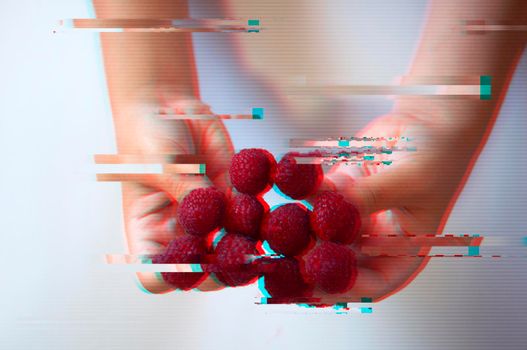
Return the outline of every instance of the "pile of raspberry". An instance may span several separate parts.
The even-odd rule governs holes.
[[[300,153],[287,153],[277,164],[271,152],[261,149],[252,148],[242,150],[233,156],[229,171],[231,183],[235,190],[228,196],[214,187],[194,189],[185,197],[178,208],[177,219],[186,233],[169,244],[164,253],[153,257],[152,262],[168,264],[194,264],[202,268],[197,272],[162,272],[161,277],[168,283],[178,289],[189,290],[196,287],[209,275],[225,286],[243,286],[255,282],[259,277],[266,294],[275,302],[282,303],[304,302],[310,298],[316,288],[328,294],[346,293],[353,287],[357,276],[357,265],[354,251],[350,247],[357,239],[361,223],[360,216],[356,208],[337,192],[327,191],[317,193],[323,178],[322,165],[297,163]],[[302,200],[316,195],[312,211],[300,202],[282,204],[270,210],[262,197],[274,185],[276,190],[289,199]]]

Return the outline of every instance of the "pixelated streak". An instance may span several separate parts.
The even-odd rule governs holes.
[[[194,155],[94,155],[95,164],[105,165],[105,169],[96,174],[97,181],[136,181],[130,179],[143,175],[180,174],[187,174],[204,175],[206,171],[206,165],[203,163],[191,163],[197,160],[203,160],[204,156]],[[150,164],[157,161],[162,164]]]
[[[203,155],[185,154],[98,154],[93,156],[96,164],[199,164],[204,163],[205,158]]]
[[[325,140],[294,139],[290,139],[289,142],[290,147],[346,147],[350,145],[350,142],[377,142],[381,141],[394,142],[411,142],[414,140],[409,137],[404,136],[398,137],[399,136],[389,137],[355,137],[351,136],[349,137],[339,137],[335,138],[329,137]]]
[[[310,297],[291,297],[287,298],[265,297],[261,297],[256,300],[255,304],[260,305],[272,305],[291,304],[295,304],[307,311],[312,312],[346,314],[351,312],[358,313],[373,313],[372,298],[363,298],[352,301],[353,300],[341,301],[335,301],[329,302],[320,298]]]
[[[164,165],[156,164],[142,164],[138,165],[124,164],[114,164],[111,169],[96,174],[97,181],[105,182],[106,181],[136,181],[131,179],[145,175],[177,174],[185,174],[204,175],[206,172],[206,164],[168,164]]]
[[[256,119],[251,115],[244,115],[214,114],[180,114],[182,115],[174,114],[159,114],[155,117],[166,120],[215,120],[219,119],[224,120],[239,120]]]
[[[150,259],[142,255],[124,254],[106,254],[105,257],[106,264],[113,265],[128,265],[127,270],[141,272],[177,272],[188,273],[203,272],[201,264],[178,263],[168,264],[152,264]]]
[[[454,247],[477,246],[481,245],[485,237],[475,236],[435,236],[425,235],[421,236],[415,235],[410,236],[388,235],[363,235],[361,243],[362,247],[375,246],[382,246],[386,244],[386,239],[389,239],[390,245],[396,247],[398,243],[404,245],[411,241],[413,245],[418,245],[422,247]]]
[[[473,257],[480,256],[480,247],[478,246],[469,246],[468,249],[468,255]]]
[[[264,108],[259,107],[256,107],[252,108],[252,117],[253,119],[262,120],[264,119]]]
[[[105,254],[105,260],[107,264],[151,264],[150,259],[145,259],[145,255],[131,254]],[[245,254],[245,264],[250,264],[256,260],[264,257],[268,258],[277,258],[275,259],[283,258],[283,256],[276,254]],[[202,263],[207,264],[215,261],[216,257],[214,254],[208,254],[206,255],[202,255]],[[178,264],[181,265],[186,265],[193,266],[197,264]],[[161,264],[154,264],[157,265],[163,265]]]
[[[253,108],[251,114],[193,114],[179,113],[167,114],[161,113],[156,115],[157,118],[165,120],[218,120],[216,119],[225,120],[264,120],[264,108]]]
[[[117,173],[122,174],[163,174],[163,169],[161,164],[112,164],[106,166],[105,169],[101,171],[98,175]]]
[[[290,95],[302,94],[327,95],[379,95],[402,96],[480,96],[480,84],[475,85],[406,85],[402,86],[392,85],[350,85],[334,86],[330,85],[324,86],[306,86],[292,87],[288,89],[287,94]]]
[[[149,180],[149,176],[163,174],[161,173],[150,173],[140,174],[136,173],[132,174],[118,173],[113,173],[109,174],[96,174],[96,181],[101,182],[141,182]],[[199,173],[193,173],[196,175],[203,175],[205,174]]]
[[[466,21],[465,30],[470,33],[478,32],[482,33],[487,32],[494,32],[509,31],[518,32],[527,31],[527,24],[501,24],[497,23],[491,24],[486,23],[484,20],[472,20],[470,21]]]
[[[96,180],[99,182],[140,182],[144,180],[146,175],[160,175],[158,174],[96,174]]]
[[[490,100],[491,98],[492,93],[491,78],[490,76],[481,76],[480,79],[480,99],[483,100]]]
[[[467,258],[490,259],[500,259],[504,258],[509,259],[527,259],[527,255],[472,255],[480,251],[475,251],[469,250],[468,254],[428,254],[430,255],[422,254],[415,255],[399,254],[386,254],[382,253],[378,254],[368,254],[367,257],[378,257],[401,258],[423,258],[427,257],[434,258]]]
[[[400,236],[398,235],[363,235],[361,242],[361,253],[370,256],[397,257],[422,257],[426,256],[433,257],[481,257],[479,248],[484,239],[478,235],[464,235],[460,236],[448,235],[443,236],[425,235]],[[449,252],[444,254],[414,255],[400,254],[398,251],[405,252],[409,244],[412,246],[418,246],[423,248],[442,247],[468,247],[468,254],[460,254]]]
[[[59,21],[59,27],[53,32],[60,32],[78,30],[96,32],[201,32],[216,32],[231,33],[235,32],[256,33],[265,28],[260,27],[260,21],[257,19],[250,19],[246,20],[240,19],[196,19],[192,18],[182,19],[91,19],[66,19]]]
[[[342,141],[312,141],[307,143],[311,143],[311,145],[300,145],[293,148],[314,148],[319,149],[319,152],[326,156],[348,156],[353,154],[358,155],[366,153],[369,154],[391,154],[394,152],[416,152],[418,148],[409,146],[407,147],[387,147],[383,146],[379,147],[373,146],[349,146],[349,141],[346,146],[341,146]]]
[[[172,174],[197,174],[204,175],[206,172],[206,164],[165,164],[167,165],[163,165],[163,173]]]
[[[121,265],[117,267],[127,272],[146,272],[150,273],[163,272],[192,273],[203,273],[200,264],[111,264],[114,265]]]
[[[499,237],[494,237],[490,236],[492,237],[485,237],[484,239],[486,248],[487,247],[512,247],[527,246],[527,237],[519,238],[515,238],[503,236]]]
[[[343,163],[348,165],[353,164],[361,165],[364,164],[380,166],[383,165],[391,165],[394,161],[390,160],[375,161],[373,156],[363,156],[356,159],[349,157],[341,157],[337,158],[329,157],[294,157],[295,161],[299,164],[312,164],[317,165],[321,164],[326,165],[333,165],[337,163]]]
[[[475,85],[480,84],[480,76],[421,76],[409,75],[407,76],[396,77],[396,81],[401,82],[402,85],[406,84],[415,85]]]
[[[321,298],[309,297],[295,297],[279,298],[273,297],[260,297],[262,298],[258,298],[256,304],[266,305],[267,304],[285,304],[283,303],[289,304],[293,303],[302,304],[304,303],[309,304],[321,303]]]

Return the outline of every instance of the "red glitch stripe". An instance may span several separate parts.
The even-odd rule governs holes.
[[[385,246],[387,242],[386,239],[390,239],[388,242],[396,248],[398,243],[402,244],[406,244],[409,242],[417,246],[426,247],[443,246],[441,247],[477,246],[481,245],[484,237],[476,237],[468,236],[460,237],[446,236],[442,237],[432,236],[400,236],[391,234],[382,236],[376,235],[371,235],[368,237],[362,237],[363,239],[361,243],[363,247]]]
[[[406,75],[398,78],[405,84],[416,85],[480,85],[480,76],[416,76],[410,76]]]
[[[215,114],[162,114],[157,117],[166,120],[214,120],[218,119],[241,120],[248,120],[246,119],[254,120],[253,115],[245,115],[240,114],[236,115],[224,114],[219,115]],[[197,30],[192,30],[195,31]]]
[[[488,256],[478,255],[468,255],[456,254],[452,255],[436,254],[432,255],[420,254],[416,255],[398,254],[387,254],[382,253],[378,254],[364,254],[369,257],[373,257],[406,258],[423,258],[427,257],[432,258],[503,258],[503,256],[499,255]],[[527,258],[527,256],[506,256],[506,258]]]
[[[151,180],[153,176],[160,176],[164,174],[96,174],[96,180],[99,182],[142,182],[146,180]],[[203,176],[206,174],[196,174],[195,175]]]
[[[201,164],[166,164],[168,165],[163,165],[163,173],[174,174],[205,174],[204,169],[202,169]]]
[[[94,155],[95,164],[197,164],[204,163],[205,158],[204,155],[186,154],[98,154]]]
[[[81,19],[61,20],[59,24],[64,25],[71,21],[72,28],[84,28],[88,29],[97,28],[134,28],[143,29],[150,28],[154,29],[159,28],[166,28],[175,27],[180,28],[185,27],[195,27],[198,25],[205,27],[220,29],[226,26],[229,27],[248,27],[247,23],[247,19],[240,19],[206,18],[166,19],[124,19],[116,18],[114,19],[88,18]]]

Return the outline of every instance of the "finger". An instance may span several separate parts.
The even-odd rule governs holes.
[[[209,121],[205,120],[188,121],[188,126],[192,133],[194,142],[196,148],[196,152],[204,157],[206,168],[206,175],[219,189],[224,191],[230,186],[230,182],[228,178],[228,171],[232,157],[234,153],[234,149],[229,135],[223,123],[218,120]]]
[[[139,197],[132,206],[131,211],[131,218],[142,218],[148,215],[158,212],[173,203],[173,200],[166,192],[161,191],[157,192],[153,192],[149,194]]]
[[[136,272],[136,276],[141,287],[147,292],[157,294],[169,292],[176,289],[171,286],[159,278],[158,274],[150,272]],[[148,240],[146,240],[137,242],[137,246],[131,246],[131,251],[140,256],[151,256],[155,255],[160,254],[165,250],[165,246],[162,244]]]
[[[196,288],[200,291],[203,292],[216,291],[225,288],[225,285],[221,284],[218,280],[209,274]]]
[[[176,222],[174,209],[161,215],[162,214],[154,214],[138,219],[132,219],[132,221],[129,225],[130,234],[132,238],[130,241],[130,247],[133,252],[138,251],[137,246],[142,247],[144,242],[160,244],[165,247],[169,242],[177,238],[181,233]]]
[[[419,206],[425,206],[430,200],[429,196],[424,196],[430,191],[430,182],[426,180],[430,178],[430,174],[423,170],[427,165],[414,158],[407,158],[400,161],[397,165],[393,165],[381,172],[376,173],[369,176],[356,178],[353,186],[346,186],[342,188],[342,194],[351,202],[358,206],[361,213],[367,215],[375,213],[380,211],[399,207],[403,208],[411,204]],[[338,172],[332,175],[332,180],[337,184],[343,181],[344,174]]]
[[[175,288],[164,282],[165,281],[160,280],[157,274],[153,273],[137,272],[136,274],[141,287],[149,293],[156,294],[161,294],[169,292],[175,290]]]

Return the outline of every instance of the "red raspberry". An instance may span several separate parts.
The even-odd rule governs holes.
[[[347,244],[351,243],[357,238],[361,224],[361,220],[358,210],[351,204],[345,200],[343,196],[336,192],[326,191],[317,197],[314,203],[313,210],[310,216],[311,224],[314,231],[320,239],[340,243]]]
[[[214,271],[219,281],[228,286],[239,286],[246,285],[254,281],[257,276],[257,272],[254,266],[249,260],[249,255],[259,255],[256,246],[256,242],[244,236],[231,233],[227,233],[220,241],[217,245],[215,250],[216,258],[216,263],[208,266],[205,271]]]
[[[228,203],[226,211],[224,225],[227,232],[240,234],[248,236],[254,239],[258,239],[260,235],[260,226],[264,212],[264,207],[260,201],[256,197],[245,194],[238,194]]]
[[[305,282],[300,271],[300,265],[296,258],[267,259],[263,258],[258,260],[259,264],[260,270],[264,277],[264,286],[266,291],[274,298],[291,298],[293,303],[295,298],[310,297],[313,289],[313,286]]]
[[[264,223],[262,233],[264,239],[268,242],[270,247],[277,253],[289,256],[293,256],[302,252],[310,244],[311,231],[309,223],[309,212],[305,207],[297,203],[290,203],[281,206],[272,211],[266,219]]]
[[[302,155],[297,152],[289,152],[280,161],[277,166],[274,181],[282,193],[294,199],[302,199],[315,192],[322,181],[323,177],[323,173],[321,165],[317,164],[297,164],[295,157]]]
[[[354,252],[346,246],[330,242],[322,242],[309,253],[305,259],[305,276],[307,281],[316,283],[323,291],[331,294],[344,293],[353,287],[358,273],[356,258]]]
[[[229,172],[232,185],[240,192],[253,195],[257,195],[267,188],[270,188],[271,180],[271,176],[275,163],[274,157],[267,150],[252,148],[250,149],[244,149],[233,156]]]
[[[189,235],[184,235],[170,242],[165,252],[162,254],[157,255],[152,258],[152,263],[157,264],[199,264],[206,253],[206,249],[203,240],[197,237]],[[183,290],[189,290],[199,285],[202,280],[206,277],[207,273],[189,272],[161,272],[161,275],[164,281],[171,285]]]
[[[177,211],[178,221],[187,233],[198,236],[204,236],[218,228],[221,224],[223,218],[225,206],[225,197],[222,192],[213,187],[199,188],[192,191],[184,198]]]

